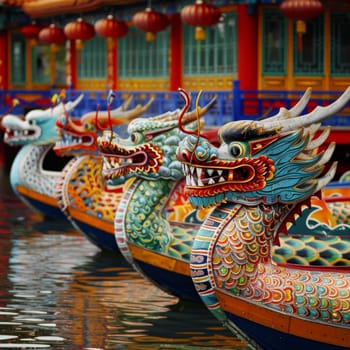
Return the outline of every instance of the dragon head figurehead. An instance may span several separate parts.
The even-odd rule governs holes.
[[[344,107],[350,98],[350,87],[337,100],[328,106],[318,107],[306,115],[300,115],[304,109],[310,97],[311,89],[307,90],[302,98],[291,110],[281,109],[277,115],[259,121],[247,120],[229,122],[218,130],[220,145],[217,149],[206,140],[190,135],[181,142],[177,150],[177,156],[183,165],[183,170],[186,177],[186,192],[195,206],[204,207],[218,205],[225,202],[233,202],[245,205],[255,205],[264,204],[269,205],[281,203],[294,205],[304,201],[327,184],[335,174],[336,164],[329,164],[335,145],[331,142],[327,148],[324,144],[330,132],[330,128],[325,128],[323,132],[316,137],[316,133],[319,129],[322,120],[332,115]]]
[[[17,116],[9,114],[2,119],[2,126],[5,130],[4,137],[4,141],[9,144],[14,146],[19,145],[33,144],[34,145],[44,145],[54,143],[56,142],[58,136],[55,124],[57,119],[66,112],[75,108],[83,98],[81,94],[75,101],[65,103],[61,102],[57,106],[43,110],[37,109],[28,112],[23,119]]]
[[[197,120],[204,115],[215,102],[215,97],[205,106],[193,111],[185,113],[187,110],[177,110],[165,113],[154,117],[146,118],[138,118],[130,122],[128,129],[129,138],[125,139],[120,138],[116,133],[106,132],[102,136],[98,138],[98,146],[104,160],[103,175],[107,181],[115,183],[123,182],[130,178],[135,176],[147,179],[162,179],[175,180],[183,176],[181,168],[181,164],[176,158],[175,151],[180,141],[186,134],[181,131],[178,126],[178,119],[180,114],[183,113],[183,122],[188,128],[193,130],[198,127]]]
[[[68,115],[62,116],[56,121],[56,125],[58,133],[58,139],[54,148],[55,151],[58,155],[63,156],[83,154],[97,154],[97,137],[102,135],[103,130],[115,127],[127,122],[137,117],[146,111],[154,100],[152,98],[146,105],[138,105],[129,111],[128,109],[133,97],[129,97],[121,106],[112,110],[90,112],[83,115],[80,119],[72,118]]]

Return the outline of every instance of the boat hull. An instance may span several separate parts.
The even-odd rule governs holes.
[[[189,263],[168,256],[128,243],[128,247],[133,257],[133,262],[137,270],[146,278],[163,290],[182,299],[197,302],[202,302],[194,286],[190,273]]]
[[[236,298],[226,294],[222,291],[216,289],[216,294],[221,305],[227,317],[231,321],[247,335],[265,349],[272,350],[293,350],[297,349],[320,350],[344,350],[350,348],[350,328],[340,327],[336,327],[316,322],[312,322],[270,310],[264,308],[250,303],[244,300]]]
[[[53,219],[62,220],[67,220],[66,216],[62,212],[59,208],[56,199],[51,197],[44,194],[39,193],[35,191],[20,185],[16,185],[17,193],[19,197],[30,209],[34,211],[45,217]]]
[[[121,253],[117,245],[116,240],[114,233],[114,223],[106,220],[100,219],[95,216],[80,211],[73,208],[68,208],[69,214],[68,214],[71,218],[72,225],[79,231],[89,240],[95,245],[101,249],[109,251],[115,253]]]

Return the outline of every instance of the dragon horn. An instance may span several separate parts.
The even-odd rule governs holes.
[[[295,105],[290,109],[289,110],[283,107],[281,107],[278,113],[278,114],[268,118],[269,121],[276,120],[281,120],[296,117],[300,115],[306,106],[310,99],[312,91],[312,87],[308,87],[310,88],[307,88],[303,95]]]
[[[204,116],[207,112],[214,104],[216,102],[217,96],[215,95],[206,105],[202,107],[198,107],[198,110],[196,109],[186,113],[183,117],[181,121],[182,125],[185,125],[190,123],[196,120],[200,117]],[[178,115],[175,116],[178,118]]]
[[[67,102],[66,104],[63,102],[62,102],[58,105],[52,109],[51,108],[52,112],[51,114],[54,115],[60,114],[71,111],[72,110],[80,103],[84,96],[85,95],[81,94],[73,101]]]
[[[114,124],[121,124],[126,122],[137,117],[146,111],[154,101],[154,98],[152,98],[144,105],[138,105],[131,110],[125,110],[125,106],[128,106],[131,101],[129,103],[130,98],[125,101],[122,105],[110,111],[110,115],[113,119]],[[99,111],[98,115],[98,119],[101,120],[108,118],[108,110]],[[88,120],[91,118],[95,118],[96,112],[89,112],[83,115],[82,120]]]
[[[183,124],[187,124],[197,120],[198,114],[200,118],[201,117],[209,110],[216,101],[217,97],[216,94],[213,99],[208,102],[204,107],[199,107],[198,110],[199,111],[195,110],[185,113],[183,117],[182,122]],[[183,111],[184,110],[177,109],[172,111],[168,111],[162,114],[152,117],[152,121],[171,122],[169,123],[174,122],[178,123],[179,116]]]
[[[151,97],[148,102],[144,105],[137,105],[126,117],[127,120],[131,120],[139,116],[145,112],[146,112],[153,102],[154,101],[154,97]]]
[[[311,112],[305,115],[287,119],[283,119],[279,120],[274,119],[270,120],[269,118],[265,120],[259,121],[253,124],[258,128],[262,128],[264,130],[279,130],[282,132],[286,132],[298,129],[299,128],[306,127],[314,123],[318,123],[340,111],[348,102],[350,98],[350,85],[341,96],[335,101],[331,104],[327,106],[318,106]]]
[[[133,99],[133,97],[131,94],[123,103],[121,107],[122,111],[123,109],[124,111],[128,109]]]

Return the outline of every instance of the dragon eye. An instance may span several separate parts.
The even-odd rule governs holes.
[[[235,142],[233,143],[231,143],[230,146],[229,150],[232,156],[237,158],[238,157],[242,156],[244,153],[244,148],[242,144]]]
[[[92,131],[93,130],[93,126],[89,123],[84,123],[83,127],[84,125],[84,130],[88,131]]]
[[[33,119],[29,119],[28,122],[29,125],[35,125],[35,121]]]
[[[141,135],[138,133],[132,133],[130,137],[132,142],[135,143],[137,143],[141,141]]]

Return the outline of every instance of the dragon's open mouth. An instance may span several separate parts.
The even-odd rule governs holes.
[[[55,147],[55,151],[62,151],[72,149],[76,149],[80,147],[91,147],[95,145],[95,138],[91,135],[87,134],[81,135],[68,132],[61,132],[61,137],[56,143]]]
[[[34,136],[36,133],[36,131],[32,129],[6,129],[5,134],[4,136],[6,141],[9,141],[18,139],[22,139]]]
[[[216,185],[222,183],[228,182],[232,182],[238,184],[245,184],[253,180],[256,174],[254,168],[248,164],[249,165],[242,164],[237,166],[233,168],[223,168],[225,167],[214,169],[211,167],[205,167],[203,166],[199,167],[182,163],[182,170],[186,177],[186,185],[190,187],[198,187]]]
[[[100,153],[103,157],[103,168],[102,173],[105,179],[112,179],[117,177],[124,176],[130,173],[141,172],[154,173],[158,171],[162,163],[162,151],[157,146],[150,144],[145,144],[130,148],[126,148],[106,141],[99,143],[99,147]]]
[[[106,154],[102,154],[103,156],[103,176],[107,179],[113,178],[126,175],[126,174],[146,166],[148,157],[147,158],[147,153],[141,151],[125,156],[121,156],[123,155],[117,156],[115,155],[111,156]]]

